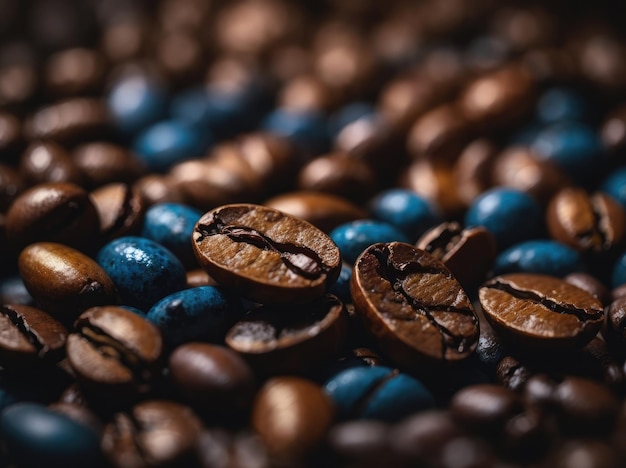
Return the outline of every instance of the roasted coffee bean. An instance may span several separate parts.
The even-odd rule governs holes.
[[[227,345],[242,356],[257,372],[276,375],[298,373],[314,368],[337,355],[346,337],[348,329],[348,317],[344,305],[337,297],[328,294],[309,303],[298,305],[264,306],[252,311],[230,329],[225,339]]]
[[[494,237],[488,230],[480,226],[463,229],[459,223],[452,222],[441,224],[431,229],[417,240],[416,247],[429,253],[442,262],[466,290],[471,286],[475,286],[484,280],[488,271],[491,267],[496,254],[496,246]]]
[[[104,466],[99,445],[99,434],[90,427],[39,404],[29,403],[22,403],[11,406],[4,411],[0,420],[0,433],[2,437],[4,446],[11,462],[19,466],[29,467],[49,465],[54,466],[76,467],[93,466],[97,467]]]
[[[616,299],[611,303],[606,312],[604,326],[602,330],[605,340],[612,350],[617,352],[621,355],[626,355],[626,296],[623,296]]]
[[[604,316],[601,302],[585,291],[557,278],[536,274],[512,274],[498,276],[479,289],[479,298],[486,317],[497,332],[505,338],[506,342],[526,348],[533,348],[537,351],[549,349],[557,351],[581,347],[588,343],[600,329]]]
[[[38,305],[64,323],[70,323],[81,313],[91,307],[98,305],[116,304],[118,300],[116,289],[111,279],[97,263],[85,255],[67,246],[60,244],[43,242],[29,245],[22,252],[19,257],[18,264],[19,270],[26,287]]]
[[[87,193],[77,185],[66,183],[48,183],[34,186],[20,195],[14,202],[7,213],[7,238],[16,248],[20,249],[34,242],[43,241],[58,242],[78,248],[85,248],[92,245],[99,229],[98,216],[97,212]]]
[[[21,156],[20,161],[20,172],[24,180],[28,183],[32,185],[49,182],[66,182],[80,185],[82,182],[82,176],[79,170],[74,164],[69,154],[62,146],[57,143],[51,141],[49,142],[35,143],[30,145]]]
[[[238,354],[224,347],[203,343],[195,342],[185,344],[176,348],[169,357],[169,369],[172,381],[186,401],[197,410],[211,414],[229,415],[236,411],[245,410],[251,406],[256,386],[253,370]]]
[[[497,436],[503,429],[507,421],[523,410],[522,399],[512,390],[491,384],[485,385],[475,385],[464,388],[455,394],[450,403],[450,410],[453,417],[469,430],[476,431]]]
[[[609,292],[602,282],[595,277],[587,273],[581,272],[576,272],[568,275],[563,278],[565,281],[586,291],[599,300],[605,306],[610,304],[611,300]]]
[[[99,187],[90,193],[90,197],[99,215],[101,236],[106,240],[133,234],[138,232],[144,220],[145,204],[138,191],[131,186],[121,183],[112,183]]]
[[[454,178],[456,182],[458,191],[458,196],[465,206],[469,206],[480,194],[488,189],[492,186],[491,173],[491,169],[494,161],[497,155],[498,149],[495,143],[485,138],[481,138],[470,143],[463,149],[454,165],[453,172]]]
[[[79,141],[84,141],[90,138],[98,138],[106,135],[109,130],[109,116],[105,105],[102,100],[94,98],[85,98],[81,97],[55,103],[41,109],[35,113],[26,125],[25,132],[32,139],[48,139],[62,143],[73,143]]]
[[[421,364],[434,364],[444,362],[455,362],[465,359],[475,350],[479,336],[479,324],[469,299],[447,268],[436,258],[425,252],[407,244],[393,242],[386,244],[374,244],[364,251],[357,259],[351,281],[351,290],[356,310],[365,323],[367,328],[375,337],[382,351],[394,362],[407,368],[414,369]]]
[[[552,237],[582,252],[598,253],[610,250],[621,243],[626,233],[626,211],[612,198],[602,193],[588,195],[583,189],[567,188],[556,194],[552,199],[546,213],[546,223]]]
[[[97,51],[82,48],[73,48],[51,55],[47,61],[45,69],[45,85],[53,96],[74,96],[91,94],[99,90],[104,77],[105,65],[102,57]]]
[[[101,435],[103,430],[102,422],[96,414],[90,410],[87,406],[76,403],[62,402],[57,402],[47,406],[50,410],[68,417],[78,423],[90,428],[99,435]]]
[[[234,287],[244,296],[263,303],[298,301],[302,302],[321,295],[326,287],[334,282],[340,272],[341,264],[339,250],[329,237],[309,223],[272,209],[254,205],[241,204],[219,207],[205,214],[197,223],[193,235],[194,252],[201,266],[221,284]]]
[[[297,186],[300,191],[313,191],[332,194],[359,203],[369,198],[375,193],[378,184],[375,173],[368,163],[361,159],[353,157],[345,153],[334,153],[317,157],[303,167],[299,171]]]
[[[2,332],[0,336],[0,362],[3,368],[18,366],[26,366],[42,362],[55,362],[62,358],[68,333],[65,327],[58,321],[48,314],[36,308],[24,305],[2,305],[0,309],[0,328]]]
[[[257,394],[252,413],[252,426],[263,440],[271,457],[283,463],[292,463],[311,453],[323,442],[334,419],[334,407],[332,401],[322,390],[319,386],[310,381],[296,377],[277,377],[267,381]]]
[[[75,149],[72,154],[72,158],[74,165],[81,173],[83,181],[87,187],[93,188],[113,182],[132,183],[142,175],[144,171],[144,167],[138,158],[124,147],[118,146],[111,143],[101,142],[92,142],[80,146]]]
[[[324,385],[324,390],[334,402],[337,409],[337,416],[341,419],[354,419],[359,418],[380,420],[394,422],[413,413],[429,409],[434,407],[435,401],[432,394],[421,382],[408,375],[387,367],[382,366],[360,367],[351,367],[330,378]]]
[[[392,462],[394,455],[391,450],[389,433],[390,425],[380,421],[364,420],[350,421],[335,425],[328,434],[328,443],[333,452],[338,456],[342,463],[367,467],[373,467]]]
[[[139,191],[147,206],[151,206],[158,203],[168,202],[181,203],[185,203],[185,196],[176,182],[172,177],[156,174],[151,174],[140,178],[133,184]]]
[[[197,451],[201,468],[227,468],[235,466],[241,468],[267,468],[271,467],[266,448],[261,439],[257,434],[247,432],[232,434],[220,429],[212,429],[203,431],[199,437]]]
[[[367,218],[367,212],[349,200],[327,193],[297,191],[278,195],[264,202],[265,206],[278,210],[290,215],[304,220],[312,224],[321,230],[327,233],[338,226],[359,219]]]
[[[113,466],[120,467],[194,466],[196,459],[195,447],[202,431],[202,424],[192,410],[178,403],[162,400],[147,400],[136,405],[127,413],[118,413],[113,417],[113,421],[106,425],[101,442],[102,451]]]
[[[573,467],[580,464],[580,460],[584,460],[585,465],[589,468],[618,468],[624,462],[617,456],[616,446],[610,444],[605,441],[592,438],[572,438],[560,444],[547,458],[545,462],[546,466],[567,467]]]
[[[217,284],[208,274],[205,270],[198,268],[196,269],[187,271],[186,275],[187,281],[187,288],[193,288],[203,286],[217,286]]]
[[[90,308],[78,317],[74,325],[76,332],[69,335],[67,342],[67,355],[69,363],[80,381],[88,387],[106,395],[123,395],[136,392],[145,393],[160,370],[160,359],[163,349],[161,334],[153,324],[139,315],[120,307],[109,306]]]

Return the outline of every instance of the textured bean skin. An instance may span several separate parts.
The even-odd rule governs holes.
[[[377,339],[379,344],[386,354],[400,365],[412,368],[418,365],[460,361],[466,358],[475,350],[479,335],[479,325],[471,304],[460,285],[441,262],[429,254],[407,244],[395,242],[387,244],[374,244],[358,257],[351,280],[351,291],[356,310],[365,322],[367,328]]]
[[[333,283],[339,274],[341,266],[341,260],[338,248],[323,232],[308,223],[275,210],[255,205],[238,204],[224,206],[206,213],[197,223],[193,235],[194,252],[200,264],[218,283],[233,287],[244,296],[263,303],[296,301],[301,302],[320,296],[328,285]]]
[[[513,343],[527,348],[532,346],[542,349],[564,350],[585,345],[600,329],[604,316],[601,302],[585,291],[559,279],[543,275],[519,273],[499,276],[488,282],[479,290],[479,298],[486,316],[495,329]]]
[[[70,322],[83,311],[92,306],[110,304],[116,304],[118,300],[116,288],[111,279],[99,265],[87,256],[76,250],[62,244],[46,242],[32,244],[25,248],[19,256],[18,264],[21,275],[26,287],[37,303],[45,310],[63,322]]]

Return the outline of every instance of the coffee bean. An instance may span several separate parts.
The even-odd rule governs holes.
[[[140,309],[146,311],[162,298],[184,288],[186,280],[184,267],[172,253],[164,247],[148,239],[134,236],[127,236],[113,240],[100,249],[96,257],[97,262],[113,281],[119,293],[121,302]]]
[[[488,230],[480,226],[463,229],[458,223],[452,222],[441,224],[431,229],[419,238],[415,245],[419,249],[426,251],[445,264],[450,271],[463,287],[467,290],[483,281],[495,258],[496,252],[496,246],[494,237]]]
[[[546,223],[550,233],[553,238],[582,252],[599,253],[613,249],[622,242],[626,233],[626,213],[620,205],[610,197],[602,193],[589,195],[582,189],[568,188],[559,192],[552,198],[546,213]]]
[[[341,419],[354,419],[359,418],[380,420],[394,422],[408,415],[434,407],[435,401],[429,390],[419,381],[408,375],[387,367],[379,366],[357,367],[350,368],[330,378],[324,385],[324,390],[334,402],[337,409],[337,416]]]
[[[197,222],[193,237],[194,252],[199,262],[219,284],[235,287],[244,296],[263,303],[295,301],[302,302],[322,294],[327,285],[332,284],[339,274],[341,266],[340,254],[335,244],[323,233],[309,223],[272,209],[254,205],[241,204],[222,206],[207,213]]]
[[[60,242],[78,248],[84,248],[91,246],[99,228],[97,212],[87,193],[77,185],[66,183],[48,183],[34,186],[20,195],[11,206],[7,214],[7,238],[16,248],[20,249],[34,242],[43,241]]]
[[[22,155],[20,159],[20,172],[25,181],[32,185],[49,182],[67,182],[81,185],[82,180],[82,176],[79,170],[74,164],[69,154],[62,146],[57,143],[51,141],[49,142],[31,144]]]
[[[53,96],[74,96],[91,94],[98,91],[103,80],[105,63],[98,52],[84,48],[72,48],[54,54],[48,58],[45,69],[45,76],[46,86]]]
[[[533,371],[526,365],[521,362],[513,356],[506,356],[497,364],[496,373],[497,381],[506,388],[516,391],[523,389],[527,382],[533,375]]]
[[[394,242],[387,244],[375,244],[366,249],[357,260],[351,282],[351,289],[356,310],[364,321],[368,330],[375,336],[382,350],[395,363],[413,369],[418,365],[460,361],[468,357],[475,349],[479,336],[478,320],[468,298],[459,284],[443,264],[433,256],[408,244]]]
[[[127,413],[118,413],[113,417],[113,421],[106,425],[101,443],[102,450],[112,465],[122,467],[183,466],[195,466],[196,460],[195,446],[201,434],[202,424],[192,410],[178,403],[162,400],[147,400],[136,405]]]
[[[118,300],[115,286],[109,277],[99,265],[87,256],[67,246],[61,244],[41,242],[29,245],[22,252],[19,257],[18,264],[21,276],[29,292],[35,300],[44,310],[65,323],[70,323],[81,313],[91,307],[98,305],[115,304]]]
[[[450,403],[450,410],[453,417],[468,429],[488,434],[497,435],[502,431],[507,421],[522,411],[523,407],[521,399],[514,391],[497,385],[487,384],[466,387],[455,394]]]
[[[361,253],[368,247],[373,244],[383,242],[410,242],[408,236],[402,231],[391,224],[385,222],[368,219],[360,219],[339,226],[331,231],[329,235],[339,248],[343,260],[349,264],[353,264]]]
[[[366,467],[382,466],[379,464],[390,463],[394,459],[391,451],[389,433],[390,425],[380,421],[358,420],[335,425],[329,433],[328,442],[334,453],[338,456],[344,465],[348,463]]]
[[[492,180],[491,170],[498,151],[496,144],[490,140],[485,138],[481,138],[473,141],[467,145],[459,155],[453,169],[454,178],[457,184],[458,191],[458,195],[464,205],[468,206],[483,192],[489,189],[492,185]]]
[[[608,305],[611,301],[609,292],[602,282],[590,274],[582,272],[574,272],[563,278],[565,281],[586,291],[599,300],[604,305]]]
[[[604,327],[602,331],[605,339],[610,348],[622,355],[626,354],[626,295],[613,301],[606,312]]]
[[[165,202],[182,203],[185,201],[185,197],[177,183],[172,177],[156,174],[151,174],[140,178],[133,184],[137,189],[148,206]]]
[[[93,188],[110,183],[116,182],[131,183],[140,177],[144,172],[144,168],[142,164],[136,156],[125,148],[111,143],[101,142],[91,142],[77,147],[72,154],[72,159],[75,167],[80,171],[86,187]]]
[[[296,307],[292,305],[276,306],[264,306],[252,311],[230,329],[226,336],[225,341],[230,348],[237,352],[258,372],[276,375],[298,373],[314,368],[337,355],[344,342],[348,329],[348,317],[344,306],[338,298],[328,294],[318,299]]]
[[[106,240],[110,240],[114,238],[131,235],[138,232],[144,220],[145,206],[144,202],[137,190],[131,186],[121,183],[112,183],[100,187],[91,192],[90,197],[98,213],[100,221],[100,226],[101,236]]]
[[[152,323],[136,314],[119,307],[109,306],[90,308],[78,317],[74,325],[76,332],[69,335],[67,343],[67,355],[69,363],[80,381],[90,388],[104,395],[123,395],[136,392],[145,393],[160,370],[160,362],[163,346],[160,332]]]
[[[24,305],[3,305],[0,309],[0,328],[4,331],[0,335],[0,359],[3,367],[26,366],[41,362],[55,362],[62,358],[68,333],[64,326],[50,315],[36,308]]]
[[[366,218],[368,214],[362,208],[346,199],[327,193],[297,191],[282,194],[272,198],[264,202],[265,206],[278,210],[290,215],[307,221],[326,233],[340,225],[354,220]]]
[[[256,434],[245,432],[232,434],[224,430],[217,428],[203,431],[199,437],[197,450],[201,468],[228,468],[234,466],[242,468],[267,468],[271,465],[268,457],[267,450],[260,437]]]
[[[158,301],[147,313],[146,317],[161,329],[165,342],[171,347],[193,341],[205,341],[222,343],[229,328],[241,317],[243,310],[241,299],[222,287],[201,286],[175,292]]]
[[[559,242],[545,239],[539,239],[518,243],[503,251],[497,256],[493,265],[493,273],[497,275],[516,272],[523,273],[537,273],[557,277],[563,277],[571,273],[584,270],[585,266],[581,255],[575,250]]]
[[[169,369],[172,380],[186,401],[196,409],[213,414],[232,415],[233,410],[238,411],[246,409],[251,406],[256,384],[252,368],[238,355],[224,347],[195,342],[182,345],[175,349],[169,359]]]
[[[332,401],[322,390],[319,386],[307,380],[296,377],[277,377],[267,381],[257,394],[253,409],[252,420],[252,426],[261,437],[267,447],[270,456],[283,463],[292,463],[313,451],[323,442],[334,418],[334,409]]]
[[[196,269],[187,271],[186,275],[187,281],[187,288],[193,288],[203,286],[217,286],[217,284],[208,274],[205,270],[198,268]]]
[[[485,315],[496,331],[506,338],[507,342],[527,348],[533,348],[538,351],[549,349],[557,351],[581,347],[590,341],[600,329],[603,318],[603,311],[600,301],[581,289],[556,278],[544,275],[519,273],[499,276],[488,282],[479,290],[479,296]]]

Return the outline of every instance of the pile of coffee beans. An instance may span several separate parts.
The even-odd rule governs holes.
[[[0,467],[103,467],[268,468],[272,467],[611,468],[626,466],[626,44],[623,1],[419,0],[1,0],[0,15]]]

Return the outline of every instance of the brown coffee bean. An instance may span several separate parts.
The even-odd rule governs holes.
[[[510,65],[489,73],[478,78],[467,86],[460,98],[460,106],[466,118],[477,125],[486,128],[501,128],[515,123],[529,111],[533,103],[534,85],[531,75],[525,67],[518,65]]]
[[[68,100],[52,104],[37,111],[26,124],[25,133],[32,139],[48,139],[64,143],[72,143],[102,137],[109,131],[110,123],[107,108],[102,100],[94,98],[73,98]]]
[[[262,303],[303,302],[322,295],[326,287],[334,282],[340,272],[341,262],[339,250],[329,237],[311,224],[273,209],[251,204],[237,204],[219,207],[205,214],[197,223],[192,237],[194,252],[201,266],[220,284],[234,287],[244,296]]]
[[[334,410],[332,402],[319,386],[310,381],[295,377],[278,377],[268,380],[257,394],[252,416],[252,426],[259,434],[267,446],[269,454],[280,462],[292,463],[314,450],[322,443],[334,419]]]
[[[533,371],[529,367],[512,356],[505,356],[498,364],[496,368],[496,375],[498,382],[506,388],[516,391],[521,390],[525,386],[527,381],[533,376]]]
[[[382,351],[396,364],[413,369],[422,364],[433,364],[459,361],[466,358],[475,350],[479,336],[479,324],[468,297],[444,264],[431,255],[408,244],[395,242],[387,244],[374,244],[364,251],[357,259],[351,281],[351,291],[356,311],[364,321],[368,330],[375,336]]]
[[[163,349],[162,339],[159,329],[149,321],[135,313],[123,308],[112,306],[90,308],[80,315],[74,325],[76,332],[69,335],[67,342],[67,358],[79,381],[102,394],[122,394],[147,391],[160,370],[160,359]]]
[[[491,175],[491,169],[498,150],[497,146],[491,141],[487,139],[478,139],[470,143],[463,149],[454,165],[453,172],[454,178],[457,188],[458,196],[466,206],[471,205],[475,198],[492,186]]]
[[[93,188],[113,182],[132,183],[144,173],[145,169],[143,163],[132,153],[123,147],[104,142],[96,142],[82,145],[76,148],[72,154],[72,158],[75,165],[81,173],[86,187]]]
[[[105,64],[103,59],[97,51],[84,48],[74,48],[58,52],[49,57],[46,64],[44,73],[45,77],[45,84],[52,96],[75,96],[91,94],[99,90],[105,74]]]
[[[337,97],[331,88],[313,74],[305,74],[293,78],[285,83],[279,94],[277,106],[284,109],[288,109],[297,112],[327,112],[336,106]]]
[[[604,326],[602,330],[605,339],[610,348],[621,355],[626,355],[626,296],[621,297],[616,299],[611,303],[606,312]]]
[[[451,166],[442,164],[434,164],[430,161],[424,160],[419,160],[412,163],[400,176],[400,185],[412,190],[430,202],[446,217],[452,218],[461,215],[466,207],[465,202],[460,198],[459,189],[453,168]]]
[[[503,275],[487,282],[479,291],[479,298],[486,317],[497,332],[505,338],[506,342],[526,348],[560,351],[584,346],[593,338],[602,325],[603,311],[600,301],[585,291],[559,279],[545,275],[520,273]]]
[[[622,104],[610,113],[607,116],[601,126],[600,133],[604,146],[612,152],[618,152],[626,147],[626,105]]]
[[[438,161],[450,161],[456,159],[471,136],[472,129],[470,124],[455,105],[444,104],[429,111],[419,118],[413,125],[407,138],[407,145],[409,153],[415,158],[425,157],[434,159]]]
[[[367,212],[355,204],[346,199],[330,194],[315,192],[296,191],[298,192],[290,192],[279,195],[268,200],[263,205],[278,210],[290,215],[304,220],[314,225],[318,228],[327,233],[336,227],[342,224],[359,219],[367,218]]]
[[[202,430],[202,424],[192,410],[187,407],[174,402],[162,400],[147,400],[136,405],[127,413],[117,413],[109,424],[105,427],[101,444],[102,450],[113,466],[122,467],[192,466],[197,463],[195,449]]]
[[[623,92],[626,78],[626,51],[620,39],[610,33],[600,30],[581,38],[576,38],[577,44],[573,47],[574,56],[577,61],[578,70],[584,79],[594,86],[598,91],[609,95],[616,92]]]
[[[139,192],[147,207],[160,203],[170,202],[175,203],[185,203],[185,198],[179,186],[173,178],[168,176],[156,174],[151,174],[142,177],[136,181],[133,185]]]
[[[36,308],[24,305],[2,305],[0,309],[0,360],[2,367],[9,368],[16,366],[21,367],[43,362],[55,362],[62,358],[68,333],[65,327],[50,315]]]
[[[244,432],[234,434],[218,428],[212,428],[202,432],[198,441],[198,455],[201,468],[229,468],[233,467],[242,468],[270,468],[271,466],[266,449],[260,437],[256,434]]]
[[[328,294],[305,305],[265,306],[252,311],[230,329],[226,336],[225,341],[228,346],[239,354],[259,373],[277,375],[307,372],[337,355],[345,339],[348,329],[348,317],[344,306],[339,299],[332,295]]]
[[[549,455],[545,461],[545,466],[551,466],[561,468],[567,468],[580,466],[582,459],[585,467],[590,468],[617,468],[623,465],[623,458],[618,457],[618,450],[624,446],[616,445],[612,445],[605,441],[592,438],[573,438],[564,440],[553,453]]]
[[[50,405],[48,408],[53,411],[62,414],[83,425],[90,428],[99,435],[101,435],[103,431],[103,424],[97,415],[84,405],[75,403],[57,402]]]
[[[518,394],[512,390],[493,384],[481,384],[467,387],[456,393],[450,403],[450,410],[453,417],[468,429],[496,436],[502,431],[507,421],[517,414],[522,412],[523,408],[522,401]]]
[[[546,213],[546,222],[550,233],[553,238],[579,251],[597,253],[610,250],[621,243],[626,233],[626,213],[619,203],[606,194],[600,192],[589,196],[584,189],[574,188],[566,188],[556,194],[551,200]]]
[[[299,190],[329,193],[358,203],[366,200],[374,194],[377,188],[377,180],[373,169],[363,160],[344,153],[333,153],[328,155],[317,157],[303,167],[299,171],[297,186]]]
[[[100,222],[100,232],[105,240],[109,240],[119,237],[136,233],[141,227],[146,209],[145,204],[138,191],[129,185],[121,183],[112,183],[100,187],[91,192],[90,197],[96,208]]]
[[[35,186],[24,192],[16,199],[9,209],[6,220],[7,237],[13,246],[20,249],[33,242],[44,241],[58,242],[79,248],[91,247],[99,229],[97,212],[87,193],[79,186],[67,183],[48,183]]]
[[[22,155],[20,159],[20,172],[24,180],[32,185],[50,182],[67,182],[80,185],[82,181],[82,176],[80,172],[73,162],[67,151],[60,145],[54,142],[32,143]]]
[[[565,281],[586,291],[599,300],[603,306],[609,305],[611,301],[610,293],[601,281],[588,273],[580,272],[576,272],[570,274],[563,278]]]
[[[205,270],[199,268],[187,272],[186,276],[187,280],[187,288],[192,288],[202,286],[216,286],[217,282],[209,276]]]
[[[333,451],[344,463],[351,462],[350,466],[375,467],[390,463],[394,460],[390,445],[389,432],[391,428],[389,424],[380,421],[368,420],[354,420],[335,425],[330,431],[328,437],[328,443]]]
[[[18,261],[19,272],[26,287],[36,302],[46,311],[65,323],[69,323],[85,310],[96,305],[115,304],[118,300],[116,290],[112,281],[97,263],[82,253],[65,245],[54,243],[43,242],[31,244],[21,252]]]
[[[38,89],[39,79],[39,75],[36,69],[32,64],[26,63],[16,63],[7,65],[0,67],[0,104],[5,108],[18,110],[25,103],[33,99]]]
[[[252,368],[236,353],[224,347],[203,343],[187,343],[175,349],[169,357],[169,368],[172,381],[185,399],[191,406],[200,411],[224,415],[249,408],[256,389],[256,383]]]
[[[429,253],[444,263],[454,276],[466,290],[484,281],[487,272],[491,267],[496,254],[495,239],[489,231],[482,227],[473,227],[464,229],[456,222],[443,223],[427,231],[416,243],[416,247]]]
[[[513,146],[500,153],[495,160],[491,172],[493,185],[510,187],[527,193],[544,205],[560,190],[572,184],[566,174],[559,168],[545,160],[540,160],[530,148],[519,146]]]

